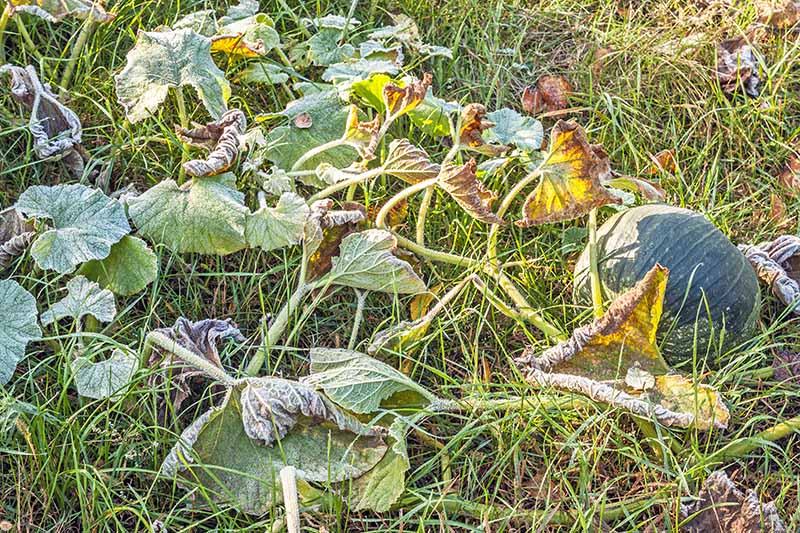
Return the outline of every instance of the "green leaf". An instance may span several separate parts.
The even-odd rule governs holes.
[[[106,289],[101,289],[97,283],[90,281],[83,276],[76,276],[67,283],[68,294],[61,300],[52,305],[48,310],[42,313],[40,318],[42,325],[48,325],[64,317],[69,317],[79,320],[86,315],[91,315],[101,322],[110,323],[116,315],[115,299],[113,293]]]
[[[410,466],[405,436],[408,429],[408,423],[397,417],[388,429],[388,437],[390,446],[386,453],[379,463],[365,474],[351,482],[348,503],[354,511],[369,510],[379,512],[387,512],[405,490],[405,475]]]
[[[339,482],[357,477],[374,467],[386,453],[387,445],[374,431],[366,430],[363,436],[341,429],[335,424],[317,421],[301,415],[290,431],[273,446],[265,446],[247,435],[243,421],[243,403],[241,389],[232,389],[220,406],[205,413],[183,432],[179,441],[162,464],[161,473],[171,477],[181,474],[184,478],[206,488],[215,500],[227,502],[244,512],[252,514],[263,514],[282,497],[278,473],[286,465],[297,467],[299,479],[317,482]]]
[[[298,244],[302,241],[305,226],[310,210],[304,199],[295,193],[289,192],[282,194],[275,208],[263,207],[254,213],[248,214],[245,229],[245,237],[249,247],[259,247],[266,251],[277,249]]]
[[[225,16],[220,19],[220,24],[229,24],[256,15],[260,7],[258,0],[240,0],[238,4],[229,6]]]
[[[154,242],[163,244],[176,253],[228,254],[240,250],[246,246],[244,233],[248,209],[243,205],[244,195],[237,190],[235,176],[229,172],[212,177],[196,178],[180,187],[172,180],[163,181],[129,202],[129,214],[142,235]]]
[[[135,46],[127,53],[127,62],[123,71],[115,77],[118,101],[125,107],[127,118],[133,123],[153,115],[166,97],[170,88],[179,88],[185,85],[194,87],[205,108],[216,121],[227,111],[226,103],[231,93],[229,84],[223,73],[213,62],[210,51],[211,40],[189,29],[158,32],[139,32]]]
[[[82,396],[94,399],[103,399],[108,398],[115,400],[120,398],[131,381],[139,365],[137,356],[116,348],[109,359],[95,363],[86,357],[78,357],[71,362],[71,368],[78,393]]]
[[[393,75],[398,73],[399,69],[394,63],[384,60],[380,60],[361,59],[355,61],[335,63],[328,67],[322,74],[322,80],[333,83],[340,87],[348,87],[357,82],[367,80],[372,75],[376,73],[381,73]]]
[[[342,34],[341,30],[330,28],[321,28],[319,32],[310,38],[307,43],[311,60],[317,65],[323,66],[327,66],[344,61],[354,56],[356,52],[355,48],[348,43],[338,44]]]
[[[383,89],[386,84],[394,81],[391,77],[386,74],[381,73],[370,76],[368,79],[353,83],[350,87],[350,94],[359,98],[376,110],[380,112],[384,111],[385,107],[383,99]]]
[[[291,120],[287,124],[274,129],[267,135],[268,147],[265,156],[277,166],[284,169],[291,169],[296,161],[308,151],[319,145],[341,138],[349,113],[349,107],[342,105],[335,89],[309,95],[290,103],[282,114]],[[327,151],[309,159],[300,170],[314,170],[321,163],[328,163],[337,168],[348,167],[357,157],[357,152],[350,146],[342,146]],[[292,119],[305,112],[311,120],[311,126],[307,128],[298,128]],[[314,176],[300,178],[304,183],[318,187],[326,186]]]
[[[430,88],[425,97],[417,107],[409,112],[409,116],[413,124],[422,130],[426,134],[436,137],[448,136],[451,134],[450,129],[449,117],[453,114],[461,111],[461,106],[454,102],[448,102],[434,96]]]
[[[88,0],[8,0],[8,8],[12,15],[18,12],[28,13],[39,17],[51,22],[59,22],[64,18],[70,16],[80,19],[90,19],[95,22],[111,22],[116,15],[107,13],[100,2]]]
[[[141,291],[156,279],[158,271],[158,258],[144,241],[131,235],[127,235],[111,247],[110,255],[104,259],[89,261],[81,266],[78,273],[119,295],[125,296],[135,294]]]
[[[425,284],[416,274],[410,264],[394,256],[392,252],[396,247],[396,240],[391,234],[383,230],[373,229],[349,235],[342,240],[339,256],[332,258],[332,267],[328,276],[333,283],[356,288],[401,294],[415,294],[426,291]]]
[[[503,108],[487,114],[486,118],[496,125],[484,132],[484,139],[488,142],[494,141],[503,145],[511,144],[524,151],[535,151],[541,148],[544,134],[542,124],[537,120],[531,117],[524,117],[514,110],[507,108]]]
[[[26,347],[29,342],[41,339],[41,331],[37,323],[37,312],[35,298],[15,281],[11,280],[0,280],[0,384],[6,384],[11,378],[19,361],[24,357]]]
[[[237,76],[237,81],[241,82],[267,84],[268,85],[275,85],[287,82],[289,80],[289,76],[282,67],[270,63],[260,62],[252,62]]]
[[[55,270],[60,273],[71,273],[79,263],[95,259],[103,259],[110,254],[111,246],[129,232],[130,228],[123,208],[117,201],[106,196],[101,191],[78,184],[71,185],[37,186],[28,188],[20,197],[15,208],[28,216],[52,220],[54,229],[47,230],[35,240],[31,248],[31,254],[40,268]]]
[[[358,352],[344,349],[314,348],[310,351],[311,373],[303,382],[322,389],[328,397],[345,409],[361,414],[373,413],[381,408],[405,407],[410,406],[423,407],[437,398],[434,395],[392,367],[378,360]]]

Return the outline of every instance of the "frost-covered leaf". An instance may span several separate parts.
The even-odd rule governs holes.
[[[398,66],[403,65],[403,55],[402,46],[398,45],[390,45],[388,46],[381,42],[373,40],[368,40],[359,44],[359,55],[362,59],[386,61]]]
[[[77,391],[82,396],[95,399],[102,399],[109,398],[114,400],[119,398],[130,383],[139,365],[138,358],[133,354],[116,348],[109,359],[98,362],[93,362],[86,357],[78,357],[71,362],[71,366]]]
[[[104,2],[95,0],[8,0],[7,4],[11,15],[20,12],[32,14],[51,22],[59,22],[64,18],[70,16],[80,19],[90,19],[95,22],[103,23],[112,21],[116,15],[107,12],[103,6]]]
[[[154,242],[163,244],[176,253],[230,254],[247,246],[244,233],[248,210],[243,204],[244,195],[237,190],[235,176],[226,173],[215,176],[194,179],[179,187],[173,180],[165,180],[129,201],[129,214],[142,235]]]
[[[35,236],[33,224],[25,220],[23,216],[15,208],[8,208],[0,211],[0,271],[7,267],[17,257],[24,253],[32,241]]]
[[[350,234],[355,228],[355,224],[365,219],[366,215],[365,210],[360,206],[342,210],[332,210],[333,200],[325,199],[313,203],[310,207],[310,212],[304,230],[304,245],[307,255],[312,259],[325,240],[325,230],[331,229],[341,226],[351,226]],[[341,235],[336,244],[338,250],[338,244],[345,235]],[[329,257],[333,254],[325,254]]]
[[[282,194],[275,208],[267,207],[262,207],[254,213],[248,214],[245,229],[245,237],[249,247],[259,247],[266,251],[272,250],[300,243],[303,239],[305,225],[309,215],[310,209],[303,198],[292,192]]]
[[[300,479],[316,482],[340,482],[358,477],[373,468],[386,455],[387,445],[376,431],[364,428],[363,435],[340,429],[336,423],[318,423],[303,416],[280,441],[280,445],[266,446],[252,439],[247,435],[243,421],[245,407],[239,389],[233,389],[220,406],[205,413],[183,432],[178,442],[162,464],[161,473],[170,477],[181,476],[206,488],[215,500],[227,502],[244,512],[257,515],[264,513],[281,500],[281,489],[278,477],[280,469],[287,465],[294,466]]]
[[[486,119],[486,110],[483,105],[473,103],[465,106],[461,112],[461,117],[460,144],[482,154],[494,157],[508,150],[509,146],[488,144],[483,137],[483,132],[496,126],[496,124]]]
[[[382,230],[368,230],[346,236],[341,243],[339,256],[332,259],[332,266],[329,276],[332,283],[362,289],[402,294],[415,294],[426,291],[425,285],[408,263],[398,258],[392,253],[396,246],[396,239],[389,233]]]
[[[235,162],[240,150],[240,136],[244,135],[247,125],[247,121],[243,112],[237,109],[230,109],[219,120],[202,126],[197,126],[191,129],[176,127],[176,133],[182,141],[192,146],[204,148],[210,151],[209,155],[204,160],[191,160],[184,163],[183,168],[187,175],[195,177],[205,177],[219,174],[229,169]]]
[[[274,64],[262,62],[253,62],[248,65],[239,75],[237,79],[241,82],[265,84],[268,85],[275,85],[285,83],[289,80],[289,74],[285,72],[284,68]]]
[[[503,108],[487,114],[486,119],[495,124],[484,133],[484,139],[490,142],[495,141],[502,145],[513,145],[524,151],[533,151],[541,148],[544,133],[542,125],[539,121],[529,117],[524,117],[514,110],[507,108]]]
[[[29,187],[19,198],[15,208],[29,217],[51,220],[53,228],[42,233],[34,242],[31,248],[31,254],[39,267],[63,273],[72,272],[81,262],[108,257],[112,246],[131,230],[123,208],[119,202],[104,195],[101,191],[78,184],[70,185],[40,186]]]
[[[648,389],[642,394],[641,398],[677,413],[685,413],[691,415],[691,425],[696,428],[705,431],[714,427],[722,429],[727,428],[730,417],[729,411],[723,402],[721,394],[711,386],[697,383],[690,379],[677,374],[668,374],[666,375],[654,376],[654,387]]]
[[[79,118],[71,109],[60,103],[48,86],[41,83],[33,66],[23,68],[4,64],[0,69],[0,74],[9,72],[11,84],[11,92],[14,98],[25,106],[31,113],[28,128],[34,140],[34,150],[40,159],[55,157],[62,158],[75,176],[79,176],[83,173],[84,164],[81,145],[82,127]]]
[[[381,513],[388,511],[405,490],[405,475],[410,466],[405,436],[408,430],[408,424],[398,417],[392,423],[388,430],[388,439],[389,447],[380,462],[363,475],[352,481],[348,498],[349,505],[354,511],[367,510]]]
[[[331,82],[342,88],[350,87],[353,83],[367,79],[374,74],[379,73],[391,75],[396,75],[399,71],[398,66],[392,62],[384,60],[368,59],[361,59],[347,62],[335,63],[329,66],[323,73],[321,77],[324,81]]]
[[[352,17],[348,18],[340,15],[330,14],[325,16],[311,19],[303,19],[303,22],[314,27],[341,30],[345,30],[345,28],[351,31],[362,23],[357,19]]]
[[[340,44],[341,30],[330,28],[321,28],[319,32],[310,38],[307,42],[310,58],[316,65],[327,66],[344,61],[355,56],[356,50],[351,44],[347,43]]]
[[[433,163],[425,150],[414,145],[408,139],[397,139],[390,142],[388,153],[383,166],[385,173],[399,178],[408,183],[413,184],[438,176],[441,169],[440,165]]]
[[[786,306],[792,308],[794,312],[800,314],[800,283],[788,275],[784,267],[776,261],[772,259],[767,251],[758,246],[742,244],[738,246],[755,271],[759,279],[766,283],[771,289],[772,293]]]
[[[515,223],[522,228],[534,225],[569,220],[585,215],[592,209],[609,204],[618,204],[622,201],[603,186],[603,180],[611,179],[611,170],[608,156],[600,145],[589,145],[584,130],[574,121],[558,121],[552,131],[549,152],[545,160],[539,168],[542,175],[538,185],[525,200],[523,207],[523,218]]]
[[[190,29],[203,36],[210,37],[217,33],[218,28],[215,11],[210,9],[205,10],[200,10],[189,14],[183,17],[174,23],[170,25],[172,29],[176,30],[183,29]]]
[[[37,323],[37,312],[35,298],[15,281],[11,280],[0,280],[0,385],[5,384],[10,380],[18,363],[24,356],[27,343],[41,338],[41,331]]]
[[[742,493],[730,479],[724,470],[718,470],[709,475],[704,482],[697,499],[689,503],[680,505],[680,517],[686,521],[680,524],[680,530],[689,533],[783,533],[788,531],[781,519],[775,502],[761,503],[761,499],[751,488]]]
[[[230,24],[256,15],[260,8],[260,4],[259,0],[240,0],[237,4],[229,6],[225,16],[221,18],[219,22],[222,24]]]
[[[158,258],[144,241],[131,235],[126,235],[118,242],[112,245],[110,255],[104,259],[86,262],[78,269],[78,274],[98,283],[100,287],[108,289],[119,295],[126,296],[138,293],[155,280],[158,272]]]
[[[98,321],[108,323],[112,321],[116,315],[115,299],[113,293],[106,289],[101,289],[99,285],[80,275],[71,279],[66,285],[68,293],[65,297],[51,306],[48,310],[43,312],[40,318],[42,325],[48,325],[62,318],[69,317],[78,320],[87,315],[95,317]]]
[[[450,164],[442,169],[438,181],[438,185],[452,196],[455,201],[470,215],[477,220],[491,224],[504,224],[503,220],[491,211],[491,205],[497,195],[494,191],[488,190],[476,176],[477,163],[473,158],[461,166]]]
[[[329,398],[347,410],[361,414],[373,413],[382,408],[423,407],[435,399],[435,396],[400,372],[386,364],[365,354],[350,350],[317,347],[310,350],[311,374],[302,381],[307,384],[322,389]]]
[[[741,88],[748,96],[757,97],[760,91],[759,86],[761,81],[758,76],[758,66],[751,46],[746,37],[740,37],[723,41],[717,47],[717,77],[723,90],[731,94]]]
[[[231,92],[229,84],[223,73],[214,63],[211,57],[211,40],[189,29],[158,32],[139,32],[135,46],[127,53],[127,62],[123,71],[115,77],[118,101],[125,107],[127,117],[133,124],[155,113],[166,97],[170,88],[178,88],[188,84],[194,88],[212,118],[219,119],[227,109],[226,104]]]

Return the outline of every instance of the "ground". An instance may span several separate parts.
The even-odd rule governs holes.
[[[759,15],[750,2],[421,0],[378,1],[357,3],[355,14],[366,26],[388,22],[388,13],[403,13],[415,19],[426,41],[454,48],[454,59],[436,58],[414,67],[416,72],[431,71],[436,93],[451,100],[520,109],[521,90],[544,74],[565,75],[575,88],[569,116],[583,123],[592,142],[602,143],[620,173],[652,177],[668,192],[668,202],[702,212],[735,243],[758,242],[781,233],[797,233],[798,200],[776,180],[800,128],[800,42],[792,32],[768,32],[760,40],[762,90],[759,98],[723,94],[715,77],[715,45],[723,39],[742,35]],[[789,531],[799,529],[800,456],[794,435],[722,465],[710,456],[726,442],[749,436],[799,412],[800,392],[761,380],[746,371],[770,365],[775,349],[796,350],[798,328],[762,286],[766,298],[756,343],[736,352],[707,380],[722,390],[733,415],[727,432],[676,431],[683,448],[659,458],[631,418],[601,405],[571,409],[467,413],[431,419],[410,436],[411,467],[402,506],[381,515],[349,512],[346,507],[302,514],[307,531],[598,531],[676,530],[678,499],[693,494],[708,473],[723,465],[736,482],[777,503]],[[147,531],[162,525],[161,531],[269,530],[282,509],[258,518],[192,500],[183,489],[154,476],[182,428],[208,405],[210,393],[198,396],[191,410],[158,421],[159,395],[143,374],[121,402],[91,401],[76,396],[66,363],[76,338],[64,330],[36,345],[3,392],[36,407],[10,439],[0,438],[0,518],[25,531]],[[84,144],[97,167],[112,161],[112,185],[146,187],[178,173],[182,152],[171,131],[176,118],[169,105],[160,115],[131,127],[116,99],[113,76],[122,69],[138,29],[152,29],[202,7],[223,10],[223,2],[108,1],[117,19],[92,33],[76,71],[68,100],[84,122]],[[262,314],[277,312],[291,290],[298,249],[274,253],[242,252],[223,257],[177,255],[159,248],[161,276],[145,293],[118,301],[121,319],[101,333],[131,346],[140,342],[144,331],[172,324],[178,316],[232,318],[254,343]],[[422,346],[403,361],[389,361],[444,397],[530,393],[512,361],[528,343],[546,346],[539,332],[502,316],[474,289],[458,300],[428,334]],[[514,258],[536,258],[514,276],[534,304],[546,309],[565,330],[588,321],[588,312],[571,304],[572,266],[585,241],[580,221],[504,232],[501,248]],[[17,107],[3,89],[0,128],[0,206],[10,206],[28,186],[66,181],[61,167],[37,162]],[[56,25],[28,16],[22,18],[41,60],[24,47],[16,24],[8,24],[5,40],[7,62],[36,65],[43,79],[54,83],[82,23],[70,19]],[[306,321],[299,335],[285,342],[298,347],[344,345],[349,335],[356,300],[342,291],[326,299]],[[485,241],[486,229],[439,195],[429,216],[428,242],[439,249],[465,252]],[[241,107],[250,117],[283,109],[288,96],[280,89],[235,87],[230,105]],[[368,297],[363,335],[407,317],[407,301],[374,294]],[[60,299],[64,278],[36,269],[28,258],[13,275],[44,302]],[[287,40],[298,36],[294,19],[283,0],[260,2]],[[322,1],[289,3],[298,17],[346,13],[350,3]],[[285,376],[305,375],[307,361],[290,353],[268,362],[267,373]],[[421,267],[426,279],[449,286],[464,274],[456,267],[425,262]],[[652,156],[663,150],[674,150],[677,168],[651,175]],[[385,180],[372,189],[370,202],[379,203],[400,188]],[[232,369],[252,353],[229,349],[225,361]],[[498,175],[486,185],[505,192],[513,176]],[[207,116],[190,100],[190,116],[202,123]],[[629,514],[619,513],[615,502],[637,502]],[[425,139],[439,158],[448,147]],[[253,184],[239,185],[252,196]],[[542,119],[548,129],[556,118]]]

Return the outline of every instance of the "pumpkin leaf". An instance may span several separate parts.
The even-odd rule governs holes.
[[[717,45],[717,78],[723,90],[728,93],[734,93],[741,88],[748,96],[755,97],[759,95],[759,86],[761,81],[758,75],[758,66],[751,46],[745,37],[741,37],[723,41]]]
[[[39,159],[56,158],[63,159],[73,174],[77,176],[82,175],[84,169],[83,150],[81,146],[82,130],[80,119],[72,110],[59,102],[48,86],[41,83],[33,66],[23,68],[4,64],[0,69],[0,73],[10,73],[11,95],[31,112],[28,128],[33,138],[34,151]]]
[[[249,247],[261,247],[265,252],[301,243],[304,235],[304,230],[310,211],[304,199],[295,193],[288,192],[282,194],[277,204],[274,208],[263,206],[254,213],[248,214],[245,229],[245,237]]]
[[[351,105],[349,111],[344,135],[343,139],[358,152],[359,156],[366,160],[374,159],[374,152],[380,140],[379,136],[380,130],[380,115],[376,115],[374,119],[368,122],[363,122],[359,120],[359,111],[357,106]]]
[[[524,89],[522,97],[522,103],[524,111],[530,114],[538,114],[544,111],[553,112],[564,110],[569,107],[569,98],[572,93],[572,87],[567,80],[562,76],[544,75],[538,79],[535,87],[528,86]]]
[[[385,109],[383,99],[383,90],[386,85],[393,82],[398,84],[403,82],[393,81],[392,77],[384,73],[377,73],[364,80],[357,81],[352,83],[349,88],[351,96],[357,97],[374,109],[382,113]]]
[[[234,58],[253,58],[265,55],[267,51],[262,40],[250,41],[241,33],[230,33],[232,34],[216,35],[211,38],[211,42],[210,53],[222,53]]]
[[[205,160],[191,160],[184,163],[183,168],[187,175],[195,177],[205,177],[219,174],[229,169],[235,162],[240,150],[240,136],[244,135],[247,124],[246,118],[243,112],[237,109],[233,109],[228,111],[217,121],[190,129],[176,127],[176,133],[181,140],[189,145],[209,149],[210,153]]]
[[[530,152],[541,148],[544,134],[542,125],[539,121],[529,117],[524,117],[514,110],[507,108],[502,108],[486,115],[489,122],[494,123],[492,127],[485,131],[483,137],[490,144],[493,140],[501,145],[513,145],[522,150]]]
[[[344,61],[353,57],[356,53],[356,49],[349,43],[339,43],[342,36],[342,30],[329,27],[323,27],[306,42],[308,49],[310,58],[316,65],[327,66]]]
[[[274,27],[274,23],[270,17],[263,13],[256,13],[233,21],[230,16],[221,18],[219,21],[220,26],[219,33],[239,35],[248,42],[255,43],[259,52],[267,53],[281,45],[280,36]]]
[[[51,220],[53,227],[38,236],[31,246],[31,254],[40,268],[65,273],[72,272],[81,262],[105,258],[110,254],[111,246],[129,232],[130,228],[123,208],[119,202],[104,195],[101,191],[78,184],[70,185],[34,186],[27,189],[18,199],[15,208],[29,217]]]
[[[462,108],[461,117],[460,144],[472,150],[489,156],[494,157],[508,150],[509,146],[495,145],[487,144],[482,135],[484,131],[496,126],[496,124],[485,119],[487,114],[485,107],[480,104],[472,103]]]
[[[603,186],[602,181],[609,178],[611,173],[609,160],[607,155],[601,146],[588,144],[584,130],[573,120],[567,122],[559,121],[554,127],[551,134],[550,150],[544,161],[539,167],[541,179],[538,185],[525,200],[523,207],[523,218],[515,223],[522,228],[539,224],[570,220],[585,215],[592,209],[609,204],[618,204],[622,201]]]
[[[218,33],[218,24],[214,10],[208,9],[193,12],[181,18],[169,26],[174,30],[183,29],[190,29],[203,36],[210,37]]]
[[[221,18],[219,22],[224,25],[230,24],[250,17],[256,15],[260,9],[259,0],[240,0],[237,4],[229,6],[225,16]]]
[[[331,242],[331,236],[326,234],[325,230],[332,229],[342,226],[346,226],[348,231],[334,240],[336,250],[338,250],[341,239],[355,229],[355,224],[365,219],[366,213],[362,206],[355,206],[351,209],[339,210],[332,210],[333,200],[325,199],[313,203],[310,207],[310,212],[304,230],[304,243],[305,253],[314,263],[314,256],[325,242]],[[330,258],[335,251],[326,249],[322,255],[328,257],[328,268],[323,269],[325,273],[330,267]]]
[[[687,413],[691,415],[691,425],[701,430],[708,430],[714,427],[722,429],[727,428],[730,417],[729,411],[722,401],[722,397],[713,387],[703,384],[697,384],[690,379],[677,374],[654,376],[654,386],[643,393],[642,398],[652,403],[660,405],[665,408],[678,413]]]
[[[252,62],[239,75],[237,80],[241,82],[274,85],[285,83],[289,80],[289,75],[283,67],[269,63],[261,62]]]
[[[220,119],[227,109],[226,103],[231,93],[230,86],[223,73],[214,63],[211,57],[211,40],[188,28],[170,31],[156,32],[139,32],[135,46],[128,52],[126,67],[115,78],[118,101],[123,105],[130,122],[134,123],[153,115],[166,97],[170,88],[179,88],[186,85],[194,87],[204,106],[213,119]]]
[[[403,54],[402,46],[398,45],[387,45],[379,41],[369,39],[359,44],[359,56],[363,59],[378,61],[385,61],[398,66],[402,66],[404,57]]]
[[[455,113],[461,111],[461,106],[454,102],[449,102],[441,99],[433,95],[432,91],[429,88],[424,99],[417,107],[409,112],[409,117],[414,125],[419,128],[428,135],[439,137],[449,136],[451,134],[450,117]]]
[[[769,285],[773,294],[785,305],[792,308],[794,312],[800,314],[800,282],[790,276],[782,265],[770,257],[770,253],[759,246],[746,245],[740,244],[738,247],[742,252],[755,271],[759,279]]]
[[[342,239],[339,256],[332,258],[332,268],[327,275],[332,283],[361,289],[402,294],[417,294],[426,290],[425,284],[414,271],[410,264],[396,257],[392,253],[396,246],[396,240],[391,234],[383,230],[374,229],[348,235]]]
[[[13,208],[8,208],[0,211],[0,271],[9,266],[14,259],[25,252],[35,236],[34,228],[32,224],[24,219],[20,212]]]
[[[52,305],[48,310],[43,312],[40,318],[42,325],[48,325],[62,318],[70,317],[79,322],[85,315],[91,315],[99,321],[107,323],[111,322],[117,314],[113,292],[106,289],[101,289],[97,283],[90,281],[83,276],[76,276],[66,283],[68,294],[62,299]]]
[[[408,430],[408,424],[400,418],[396,418],[389,427],[388,432],[389,447],[380,462],[367,472],[351,482],[348,497],[348,502],[351,508],[356,511],[365,510],[376,512],[387,512],[405,490],[405,475],[410,466],[405,436]]]
[[[391,61],[372,59],[359,59],[339,63],[335,63],[329,66],[323,73],[321,77],[323,81],[334,83],[341,89],[347,89],[354,83],[368,79],[374,74],[379,73],[394,75],[398,73],[399,69],[397,65]]]
[[[414,145],[406,139],[397,139],[390,142],[388,153],[383,166],[385,173],[399,178],[408,183],[412,184],[437,177],[441,171],[441,166],[433,163],[425,150]]]
[[[663,299],[668,277],[668,270],[657,264],[632,288],[616,299],[601,317],[597,318],[591,323],[576,329],[570,339],[550,348],[537,357],[529,353],[523,361],[545,371],[553,370],[590,377],[599,380],[612,380],[624,378],[626,370],[636,365],[654,375],[663,375],[670,369],[660,353],[656,341],[656,332],[662,313]]]
[[[760,496],[750,489],[745,492],[738,489],[724,470],[717,470],[707,477],[695,501],[680,504],[680,517],[685,521],[680,524],[680,530],[695,532],[753,532],[780,533],[788,531],[781,519],[775,502],[761,503]]]
[[[116,16],[104,10],[103,1],[83,0],[7,0],[11,15],[21,12],[31,14],[54,23],[59,22],[64,18],[69,16],[81,19],[90,19],[94,22],[104,23],[112,21]]]
[[[346,29],[349,31],[358,27],[361,23],[358,19],[351,17],[345,17],[340,15],[330,14],[323,17],[319,17],[311,19],[303,19],[303,22],[311,26],[322,29],[333,29],[342,31]]]
[[[244,512],[261,516],[281,499],[281,488],[278,476],[280,469],[288,465],[297,468],[298,477],[306,481],[321,482],[339,482],[358,477],[373,468],[386,453],[387,446],[374,430],[364,428],[357,434],[327,422],[319,423],[304,416],[298,416],[297,421],[280,441],[280,445],[266,446],[248,437],[244,423],[245,409],[253,405],[244,403],[240,389],[232,389],[221,405],[208,411],[186,429],[162,465],[161,473],[170,477],[182,476],[204,487],[215,500],[229,503]],[[277,378],[264,378],[265,382]]]
[[[326,396],[347,410],[360,414],[366,414],[375,412],[382,408],[388,409],[412,406],[424,407],[436,398],[435,396],[400,372],[381,361],[352,350],[325,348],[316,347],[310,350],[311,374],[302,380],[306,384],[323,390]]]
[[[470,215],[477,220],[491,224],[505,224],[503,220],[491,211],[491,204],[498,195],[493,191],[488,190],[476,176],[476,161],[472,159],[465,164],[460,166],[449,164],[442,168],[437,184],[444,190]]]
[[[0,280],[0,384],[4,385],[11,379],[18,363],[24,356],[27,343],[41,339],[41,331],[37,323],[36,299],[15,281],[11,280]]]
[[[158,272],[158,258],[144,241],[131,235],[126,235],[118,242],[112,245],[110,253],[105,259],[88,261],[79,268],[78,273],[93,281],[98,283],[100,287],[110,290],[116,294],[124,296],[135,294],[143,290],[156,279]]]
[[[390,116],[398,117],[408,113],[418,107],[425,97],[432,82],[432,75],[426,72],[421,80],[414,80],[407,84],[400,86],[392,82],[386,83],[383,87],[383,98],[384,108]]]
[[[173,180],[164,180],[140,195],[129,200],[129,214],[141,234],[156,243],[163,244],[176,253],[228,254],[240,250],[246,246],[245,231],[248,209],[243,205],[244,195],[236,189],[235,177],[230,172],[206,178],[196,178],[179,187]]]
[[[115,348],[110,358],[99,362],[92,362],[88,357],[77,357],[71,363],[71,369],[73,373],[76,389],[81,396],[99,400],[109,398],[114,401],[120,398],[131,381],[138,368],[139,362],[135,354]]]

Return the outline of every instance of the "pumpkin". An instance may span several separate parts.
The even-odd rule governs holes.
[[[663,356],[673,365],[693,358],[695,346],[700,360],[717,350],[724,352],[751,338],[758,317],[760,302],[758,281],[754,271],[741,252],[712,224],[700,214],[689,210],[661,204],[649,204],[617,213],[598,229],[598,269],[605,298],[612,299],[629,289],[657,263],[670,269],[663,305],[663,313],[657,335]],[[578,304],[591,305],[591,292],[589,270],[589,251],[587,245],[575,267],[574,299]]]

